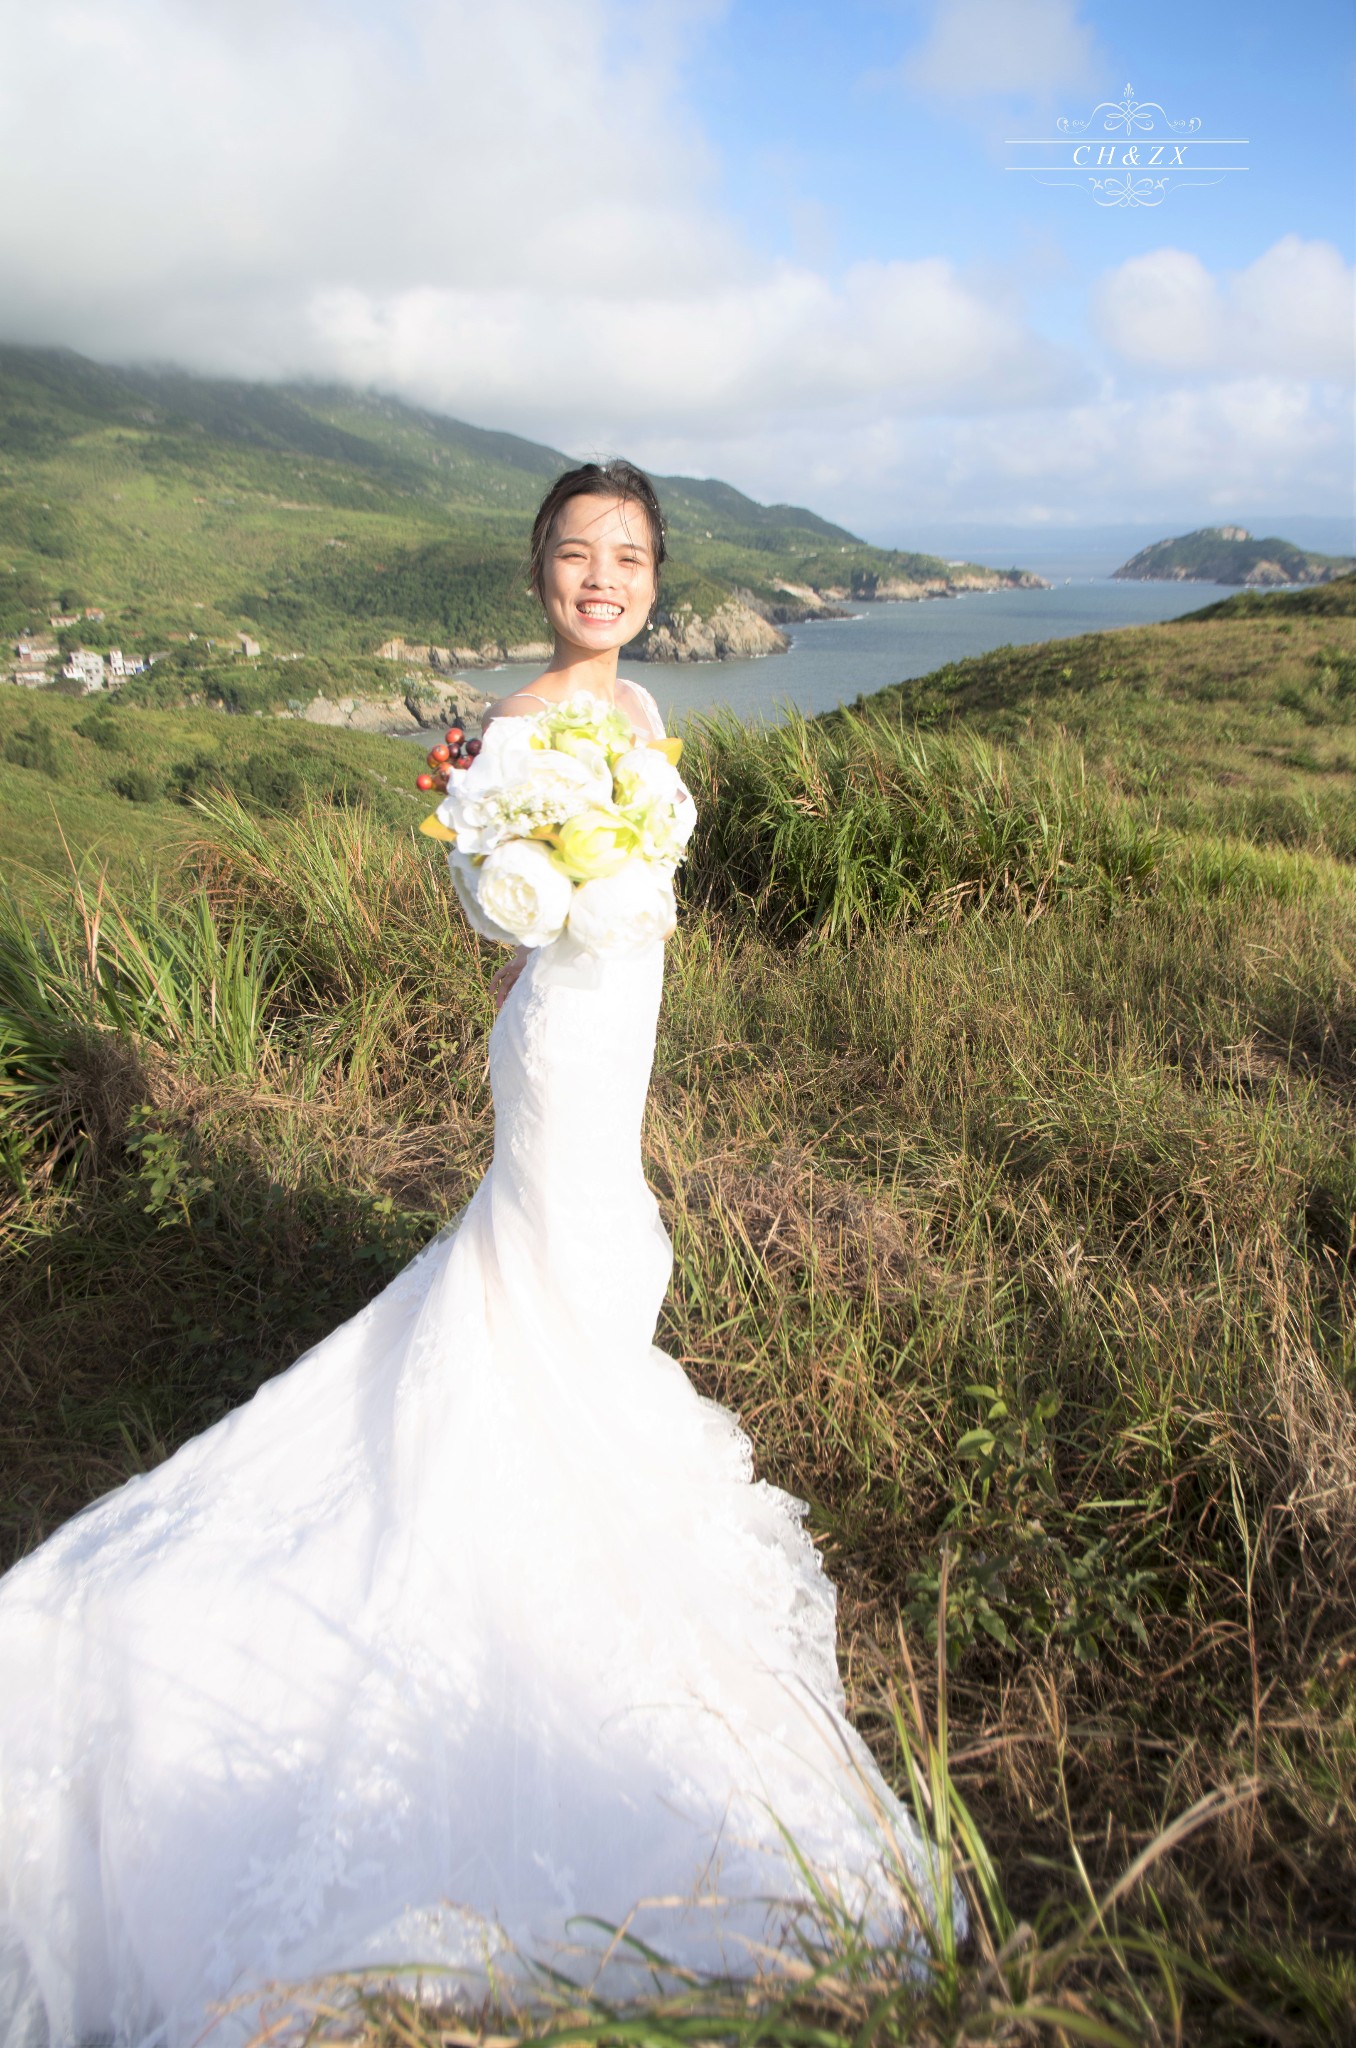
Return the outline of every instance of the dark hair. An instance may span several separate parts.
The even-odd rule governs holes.
[[[637,466],[620,458],[601,463],[587,462],[556,477],[543,499],[534,518],[530,547],[530,579],[539,599],[543,589],[548,543],[557,512],[570,498],[588,495],[632,500],[641,506],[649,528],[657,603],[660,570],[666,557],[666,530],[658,498],[649,476]]]

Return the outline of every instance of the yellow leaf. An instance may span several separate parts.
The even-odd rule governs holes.
[[[677,767],[682,753],[683,743],[681,737],[672,736],[659,739],[653,739],[648,742],[649,746],[662,753],[672,766]]]
[[[436,840],[455,843],[456,837],[455,831],[443,823],[435,813],[425,818],[420,824],[418,828],[421,833]]]

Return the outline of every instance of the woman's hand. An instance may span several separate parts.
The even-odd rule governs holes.
[[[490,990],[496,1014],[501,1008],[527,961],[529,949],[520,945],[508,961],[495,972],[490,983]]]

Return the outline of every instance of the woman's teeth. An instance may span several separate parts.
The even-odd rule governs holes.
[[[623,608],[619,605],[613,605],[593,603],[580,604],[577,608],[584,616],[605,619],[609,619],[621,616]]]

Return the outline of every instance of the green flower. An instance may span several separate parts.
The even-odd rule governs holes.
[[[555,863],[574,880],[583,882],[615,874],[637,847],[638,835],[633,825],[617,811],[590,805],[562,823],[556,836]]]

